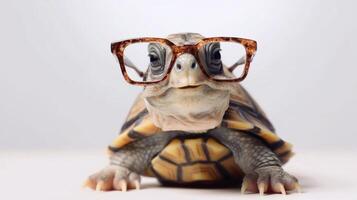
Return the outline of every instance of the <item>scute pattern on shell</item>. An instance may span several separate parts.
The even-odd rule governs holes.
[[[192,135],[198,137],[181,137],[174,139],[163,149],[161,153],[154,158],[151,163],[151,168],[149,169],[162,183],[169,184],[213,184],[218,182],[216,181],[225,182],[234,182],[234,180],[241,180],[243,176],[243,173],[237,164],[235,163],[232,152],[223,145],[217,140],[210,137],[206,134],[201,135]]]

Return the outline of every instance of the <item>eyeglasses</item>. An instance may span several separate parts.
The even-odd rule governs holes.
[[[239,82],[245,79],[248,73],[250,64],[254,56],[257,49],[257,44],[254,40],[232,37],[218,37],[204,38],[200,40],[195,44],[181,45],[176,45],[168,39],[160,38],[145,37],[141,38],[131,39],[113,43],[111,45],[111,51],[118,59],[123,76],[128,83],[136,85],[146,85],[158,83],[166,79],[172,70],[176,60],[181,55],[187,53],[193,55],[204,75],[211,80],[221,82]]]

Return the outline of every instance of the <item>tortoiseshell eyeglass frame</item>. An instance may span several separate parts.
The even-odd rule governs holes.
[[[126,81],[131,84],[136,85],[140,85],[144,86],[158,83],[166,79],[170,73],[177,58],[179,56],[182,54],[187,53],[194,55],[203,73],[211,80],[221,82],[239,82],[245,79],[247,75],[249,70],[250,64],[254,56],[257,49],[257,42],[253,40],[249,39],[240,38],[234,37],[215,37],[205,38],[201,39],[198,43],[191,45],[176,45],[172,42],[164,38],[145,37],[143,38],[130,39],[117,42],[111,44],[111,51],[118,59],[122,73]],[[141,42],[150,43],[160,43],[166,45],[171,48],[172,52],[172,57],[169,65],[165,75],[159,80],[151,81],[135,81],[131,79],[128,75],[124,62],[124,51],[127,46],[131,44],[138,43],[143,43]],[[199,49],[208,43],[212,43],[213,42],[234,42],[239,43],[245,47],[246,53],[246,60],[243,72],[241,76],[234,79],[216,79],[209,75],[204,68],[199,58]]]

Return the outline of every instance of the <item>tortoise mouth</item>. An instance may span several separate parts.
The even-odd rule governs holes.
[[[190,89],[199,87],[202,85],[190,85],[188,86],[178,87],[178,89]]]

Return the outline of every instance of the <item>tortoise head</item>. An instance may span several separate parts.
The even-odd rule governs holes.
[[[195,56],[188,52],[177,55],[172,69],[165,80],[156,84],[146,86],[143,93],[146,106],[153,120],[154,124],[165,131],[172,130],[178,130],[200,132],[217,127],[221,123],[223,116],[229,105],[230,95],[237,86],[238,82],[219,82],[211,80],[204,73]],[[179,46],[195,44],[203,38],[200,34],[192,33],[184,33],[182,34],[174,34],[168,36],[168,40]],[[162,57],[170,57],[171,52],[162,47],[153,44],[148,47],[149,53],[154,50],[157,57],[149,57],[155,62]],[[208,55],[212,58],[219,59],[219,46],[213,45],[203,52],[201,56]],[[211,64],[213,65],[203,67],[208,67],[215,73],[220,73],[221,76],[232,76],[224,66]],[[160,73],[159,68],[153,68],[147,72],[146,77],[149,81],[155,75]]]

